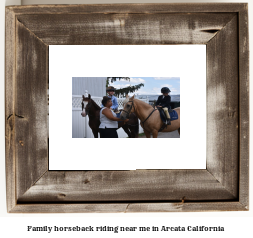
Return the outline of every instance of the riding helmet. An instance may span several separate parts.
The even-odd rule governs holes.
[[[168,87],[164,87],[161,89],[161,93],[167,93],[171,92],[169,88]]]
[[[115,88],[112,86],[110,86],[106,88],[107,93],[108,92],[111,91],[115,91]]]

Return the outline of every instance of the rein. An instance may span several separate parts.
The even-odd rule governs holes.
[[[146,119],[142,122],[144,128],[144,122],[146,122],[151,115],[152,115],[154,111],[159,110],[157,109],[153,109],[153,110]]]
[[[128,114],[128,117],[132,109],[133,106],[135,111],[134,101],[130,101],[128,102],[132,102],[131,108],[130,108],[129,112],[124,110],[121,110]],[[143,125],[144,128],[144,124],[153,113],[155,111],[159,109],[153,109],[153,110],[149,115],[143,122],[141,120],[141,122]],[[128,125],[130,125],[129,123]]]
[[[135,124],[133,124],[125,123],[125,125],[131,126],[135,126],[139,125],[139,123]],[[130,113],[128,112],[123,109],[120,109],[120,111],[123,111],[127,113],[128,115],[132,113]],[[133,107],[131,107],[130,112],[132,108]],[[132,102],[132,101],[131,100],[131,102]]]

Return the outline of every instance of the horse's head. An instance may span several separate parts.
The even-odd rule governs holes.
[[[125,103],[124,107],[120,116],[121,119],[124,120],[127,118],[129,118],[130,114],[133,112],[134,112],[135,109],[134,104],[134,96],[130,97],[132,98],[126,98],[123,103],[123,104]]]
[[[82,105],[82,112],[81,114],[84,118],[88,113],[89,115],[89,112],[92,106],[90,93],[88,97],[85,97],[83,94],[82,98],[83,96]]]

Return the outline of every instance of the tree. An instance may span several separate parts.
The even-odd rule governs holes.
[[[124,88],[118,89],[115,90],[115,95],[117,96],[121,95],[126,96],[126,94],[131,93],[132,93],[139,90],[140,88],[144,86],[144,84],[142,83],[132,86],[129,86]],[[114,82],[118,79],[118,80],[122,80],[121,79],[130,81],[130,78],[128,77],[107,77],[106,87],[110,86],[109,85],[109,82],[113,83]]]

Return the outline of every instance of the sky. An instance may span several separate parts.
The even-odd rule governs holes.
[[[129,94],[131,96],[132,94],[145,95],[156,95],[161,94],[161,88],[164,87],[168,87],[171,91],[170,95],[176,95],[180,94],[180,77],[130,77],[130,82],[125,80],[118,80],[114,83],[110,83],[110,86],[114,86],[117,89],[123,88],[129,86],[129,85],[133,86],[137,84],[143,83],[145,87],[142,87],[137,91],[135,93]]]

